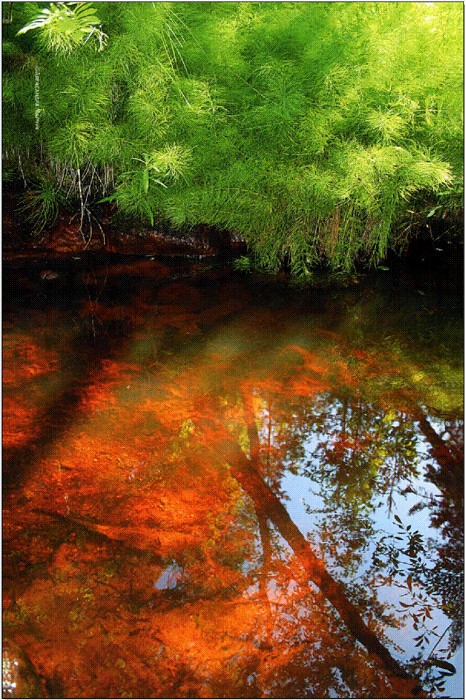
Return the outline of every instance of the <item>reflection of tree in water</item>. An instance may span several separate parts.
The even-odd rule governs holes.
[[[453,460],[449,465],[427,464],[426,476],[437,488],[440,493],[436,496],[425,497],[421,492],[421,499],[411,510],[412,514],[428,507],[432,525],[438,530],[440,536],[438,543],[430,543],[436,554],[436,562],[426,573],[427,588],[434,591],[441,599],[442,608],[452,621],[451,645],[453,649],[461,643],[463,631],[464,611],[462,598],[457,594],[463,589],[464,571],[464,532],[463,461]],[[457,426],[455,432],[461,432],[461,428]],[[454,429],[451,425],[449,431]]]
[[[282,447],[274,450],[274,457],[278,473],[283,474],[285,465],[296,473],[309,477],[316,486],[321,499],[319,510],[322,521],[319,527],[319,539],[329,562],[341,572],[354,598],[370,606],[371,613],[390,625],[399,626],[399,605],[390,615],[386,605],[378,601],[374,583],[377,578],[406,590],[409,603],[401,602],[413,620],[419,646],[426,647],[441,636],[431,619],[432,610],[437,607],[454,620],[448,644],[439,645],[438,652],[453,652],[460,640],[459,634],[462,626],[462,607],[456,603],[462,580],[462,551],[458,544],[462,539],[462,489],[458,489],[462,475],[461,430],[449,423],[447,437],[456,436],[455,442],[446,443],[433,427],[434,420],[410,401],[406,412],[407,397],[402,393],[401,409],[394,407],[387,410],[375,404],[373,395],[368,402],[359,390],[355,397],[346,392],[342,398],[327,392],[290,410],[278,397],[272,408],[269,398],[263,422],[270,437],[270,412],[274,414],[273,443]],[[372,517],[374,510],[386,502],[386,514],[390,519],[395,498],[401,494],[414,493],[411,485],[424,467],[421,457],[423,442],[427,442],[428,452],[437,462],[436,468],[429,464],[424,474],[441,492],[411,509],[412,514],[421,507],[430,506],[432,526],[440,530],[437,540],[426,541],[418,531],[399,522],[399,530],[393,535],[381,536]],[[362,564],[363,570],[357,583],[351,581]],[[368,566],[366,551],[370,555],[372,550],[372,566]],[[288,423],[283,417],[291,412],[293,417]],[[307,511],[311,514],[316,510],[307,504]],[[388,575],[380,577],[384,568]],[[419,593],[419,586],[428,594]]]
[[[267,475],[269,482],[277,481],[283,470],[283,458],[287,455],[283,454],[278,459],[277,440],[271,440],[271,404],[269,395],[268,400],[263,402],[266,406],[267,415],[264,422],[266,427],[267,439],[266,451]],[[250,456],[253,456],[257,459],[260,455],[261,450],[259,441],[257,428],[253,419],[254,417],[250,408],[253,402],[250,396],[249,400],[245,399],[245,414],[247,418],[247,428],[249,439],[249,446]],[[401,476],[406,477],[409,472],[413,472],[414,468],[407,470],[405,465],[399,459],[394,462],[397,472],[393,473],[393,470],[385,470],[383,477],[382,483],[377,485],[379,493],[384,493],[387,489],[387,478],[388,484],[392,489]],[[380,453],[382,448],[376,450],[376,455],[367,461],[363,460],[363,464],[368,464],[371,471],[369,472],[374,479],[378,472],[377,468],[384,463],[385,459],[381,459]],[[379,425],[378,430],[374,431],[373,427],[368,433],[372,442],[377,445],[381,435],[381,430]],[[399,456],[401,439],[400,441],[398,430],[394,432],[395,438],[393,448],[393,455]],[[411,430],[410,434],[405,436],[407,444],[410,449],[408,450],[410,459],[416,454],[411,447],[413,443],[413,431]],[[274,516],[270,514],[275,512],[275,519],[277,516],[277,510],[279,513],[281,504],[276,504],[267,510],[267,517],[274,521]],[[279,414],[278,419],[276,415],[274,417],[279,428],[281,438],[283,439],[284,427],[284,421]],[[305,424],[307,429],[311,434],[315,429],[315,423],[307,417]],[[288,405],[285,415],[293,414],[293,428],[296,429],[297,415],[296,411],[291,411]],[[227,460],[231,463],[242,463],[239,457]],[[244,487],[244,482],[241,477],[247,470],[245,466],[241,466],[242,474],[239,478]],[[258,514],[261,511],[260,498],[257,504],[257,497],[255,503]],[[383,457],[386,458],[391,451],[384,447]],[[338,479],[338,486],[337,491],[341,494],[341,479]],[[356,506],[361,506],[361,490],[359,490],[359,499]],[[359,429],[362,423],[361,418],[362,412],[360,411],[358,422]],[[323,587],[321,580],[317,579],[320,588],[325,590],[325,583]],[[367,470],[362,473],[364,481],[367,481]],[[389,421],[383,419],[381,427],[385,427]],[[270,459],[271,447],[274,446],[273,455],[273,460]],[[271,464],[274,459],[276,464],[276,469],[271,468]],[[286,394],[286,389],[284,392],[284,386],[281,386],[281,395]],[[292,440],[292,447],[296,453],[296,444]],[[325,415],[328,415],[328,400],[325,409]],[[319,428],[323,431],[321,424],[325,421],[319,420]],[[379,604],[377,612],[380,614],[382,609]],[[338,607],[338,602],[335,604],[341,615],[343,613]],[[361,532],[358,527],[358,537],[361,538]],[[338,464],[338,468],[342,467],[341,460]],[[335,503],[332,503],[333,507],[330,512],[334,511]],[[300,439],[303,439],[302,431],[300,431]],[[362,497],[363,499],[366,491],[362,491]],[[258,400],[258,394],[256,391],[255,399]],[[354,504],[354,495],[350,500]],[[275,478],[270,477],[275,471]],[[343,439],[347,440],[347,435],[345,434]],[[354,519],[352,519],[353,530],[354,528]],[[383,414],[381,418],[386,418]],[[374,473],[374,463],[376,468]],[[344,612],[342,617],[345,618]],[[345,416],[345,421],[348,419]],[[358,507],[355,509],[359,511]],[[373,598],[372,602],[375,602]]]
[[[414,686],[392,655],[384,635],[389,625],[404,624],[364,581],[351,581],[379,536],[370,517],[380,500],[393,498],[419,470],[417,423],[406,407],[388,408],[374,390],[366,395],[363,380],[371,372],[370,357],[354,358],[334,335],[310,336],[299,343],[282,340],[279,331],[267,352],[247,330],[220,342],[213,333],[203,347],[196,339],[173,354],[177,341],[159,343],[156,359],[151,338],[161,330],[160,316],[148,316],[146,332],[141,330],[125,356],[105,360],[95,385],[87,385],[79,398],[89,417],[66,431],[66,441],[41,462],[41,473],[27,483],[15,511],[24,536],[9,531],[12,558],[6,561],[10,574],[18,563],[28,588],[16,590],[6,621],[50,679],[54,675],[78,696],[91,687],[104,695],[204,697],[233,695],[237,697],[413,696]],[[286,511],[284,476],[290,472],[319,482],[327,528],[313,532],[311,547]],[[69,655],[74,676],[63,663],[63,648]],[[187,327],[192,331],[201,318],[192,316]],[[434,595],[439,595],[438,581],[431,580]],[[379,394],[394,388],[386,381]],[[30,520],[31,508],[43,511]],[[180,329],[188,323],[180,312]]]

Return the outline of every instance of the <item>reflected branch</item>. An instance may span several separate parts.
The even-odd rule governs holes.
[[[259,576],[259,597],[265,610],[266,620],[266,636],[265,643],[269,645],[273,625],[272,612],[267,590],[268,584],[268,575],[270,570],[272,558],[272,549],[270,541],[270,530],[265,512],[257,509],[256,514],[258,520],[262,551],[262,564]]]
[[[376,655],[382,662],[387,671],[406,682],[406,689],[417,696],[422,697],[418,680],[413,678],[390,653],[363,620],[357,608],[347,597],[343,586],[329,574],[322,560],[315,555],[307,541],[290,517],[286,509],[271,489],[263,480],[251,461],[233,440],[223,439],[216,450],[230,466],[232,474],[239,482],[251,498],[258,513],[266,511],[271,521],[290,546],[301,563],[309,577],[336,609],[348,628],[359,642],[365,646],[369,653]]]
[[[441,468],[450,471],[458,464],[463,462],[463,455],[454,455],[442,438],[437,433],[428,420],[427,417],[417,405],[412,410],[412,415],[417,422],[421,431],[431,446],[431,453]]]

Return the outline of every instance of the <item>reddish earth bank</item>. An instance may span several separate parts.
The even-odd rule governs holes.
[[[80,232],[80,214],[60,213],[52,227],[41,233],[34,233],[19,212],[19,199],[15,193],[4,193],[3,200],[3,259],[27,256],[31,254],[37,256],[43,253],[79,253],[84,251],[144,255],[167,255],[212,256],[222,254],[242,253],[246,250],[245,242],[241,235],[235,232],[221,231],[208,226],[199,226],[181,231],[170,230],[163,226],[156,228],[146,228],[115,221],[114,211],[109,207],[102,207],[91,221],[91,227],[86,219],[83,225],[83,233]]]

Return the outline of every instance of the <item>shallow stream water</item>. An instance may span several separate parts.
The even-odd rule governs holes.
[[[4,636],[35,672],[35,697],[104,698],[277,698],[462,697],[463,319],[460,299],[430,286],[411,284],[381,272],[340,282],[316,276],[313,284],[301,288],[280,277],[234,273],[228,265],[199,261],[80,257],[76,259],[23,261],[4,265],[3,406],[3,544]]]

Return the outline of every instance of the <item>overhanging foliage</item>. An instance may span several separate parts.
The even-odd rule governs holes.
[[[95,201],[111,197],[121,210],[153,225],[160,219],[178,226],[207,224],[243,233],[259,265],[274,269],[287,262],[296,275],[305,275],[319,262],[328,260],[333,268],[349,269],[360,259],[376,264],[391,247],[405,243],[419,217],[446,215],[462,205],[463,125],[462,58],[462,7],[460,3],[182,3],[104,2],[100,3],[14,3],[12,23],[4,27],[3,47],[4,63],[4,177],[21,180],[38,193],[37,208],[41,207],[40,185],[89,211]],[[69,50],[59,51],[62,35],[47,18],[62,13],[70,24]],[[86,40],[93,28],[108,40],[106,45]]]

